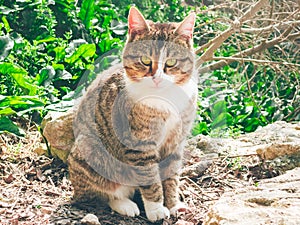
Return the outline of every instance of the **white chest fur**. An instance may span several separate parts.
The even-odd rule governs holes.
[[[147,77],[138,82],[133,82],[126,78],[126,89],[129,95],[135,103],[141,103],[153,108],[164,111],[168,111],[179,114],[189,105],[191,104],[191,99],[197,97],[197,82],[192,78],[185,84],[180,86],[168,80],[163,80],[157,87],[151,77]]]

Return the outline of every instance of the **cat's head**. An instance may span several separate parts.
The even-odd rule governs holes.
[[[192,39],[195,20],[195,14],[193,13],[188,16],[180,23],[156,23],[144,19],[143,15],[134,7],[132,7],[129,12],[128,21],[128,39],[123,54],[123,64],[126,71],[126,76],[132,82],[140,82],[146,80],[150,81],[148,83],[154,87],[158,87],[163,86],[163,83],[182,85],[188,81],[192,75],[194,70],[194,63],[193,44]]]

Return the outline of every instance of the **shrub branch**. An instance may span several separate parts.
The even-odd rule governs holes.
[[[299,30],[300,18],[299,14],[300,10],[292,1],[285,0],[282,4],[292,6],[287,8],[288,12],[279,7],[276,7],[273,0],[270,7],[268,0],[260,0],[250,7],[240,18],[236,19],[232,22],[230,27],[218,35],[213,39],[207,43],[199,47],[195,52],[197,55],[202,54],[197,61],[197,68],[199,68],[199,74],[218,69],[233,62],[254,62],[254,63],[274,65],[275,64],[293,67],[299,67],[299,60],[287,61],[289,59],[275,60],[255,59],[255,55],[273,47],[279,48],[283,56],[285,49],[280,45],[286,42],[296,42],[299,47],[300,32]],[[215,51],[221,47],[223,43],[230,44],[237,44],[232,42],[233,35],[235,35],[239,45],[244,47],[239,52],[227,57],[218,57],[214,56]],[[210,61],[214,61],[210,63],[202,67],[201,66]],[[260,43],[255,45],[253,46],[253,43]],[[253,47],[246,47],[252,45]],[[251,55],[254,58],[250,58]]]

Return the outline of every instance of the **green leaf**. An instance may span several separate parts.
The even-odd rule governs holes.
[[[59,64],[53,63],[52,66],[54,69],[55,70],[64,70],[65,68],[63,64]]]
[[[17,135],[20,136],[25,136],[25,132],[9,119],[8,117],[4,116],[0,116],[0,134],[6,132],[12,133]]]
[[[1,109],[0,110],[0,116],[5,116],[12,115],[16,113],[12,108],[8,107]]]
[[[37,88],[37,86],[32,84],[30,80],[26,78],[27,74],[27,71],[23,68],[17,66],[11,63],[0,63],[0,74],[8,75],[12,77],[17,83],[20,87],[27,89],[29,91],[29,95],[33,95],[36,94]]]
[[[9,107],[14,110],[20,112],[25,110],[30,111],[34,110],[37,108],[43,107],[46,104],[38,98],[33,96],[1,96],[0,94],[0,107],[5,108],[5,107]]]
[[[217,128],[221,128],[228,127],[232,124],[233,118],[229,113],[225,112],[224,112],[220,114],[215,118],[214,118],[212,123],[211,126],[213,129]]]
[[[57,47],[52,50],[53,51],[55,52],[55,61],[58,62],[64,59],[66,54],[65,49],[64,47]]]
[[[45,68],[41,69],[39,74],[37,75],[35,80],[37,81],[39,85],[43,84],[44,81],[44,86],[47,86],[53,78],[54,77],[56,73],[53,67],[51,66],[46,66]],[[46,82],[47,81],[49,82]]]
[[[244,128],[246,132],[250,132],[255,131],[260,124],[260,122],[258,118],[247,118],[244,123]]]
[[[207,134],[208,132],[208,127],[206,123],[205,122],[201,122],[197,124],[196,123],[196,127],[195,125],[192,131],[192,135],[195,136],[199,134]]]
[[[11,30],[10,26],[6,18],[6,16],[3,16],[2,19],[4,26],[7,32],[9,33]]]
[[[69,11],[75,9],[75,4],[77,4],[77,0],[75,3],[75,0],[55,0],[55,4],[58,5],[60,5],[60,9],[62,12],[69,13]]]
[[[82,4],[80,8],[79,17],[83,22],[83,23],[88,30],[91,24],[91,21],[94,16],[95,6],[94,0],[83,0]]]
[[[58,39],[50,36],[49,37],[39,40],[34,40],[34,45],[38,45],[42,43],[46,43],[55,41]]]
[[[219,117],[220,114],[226,113],[227,110],[226,103],[224,100],[222,100],[217,102],[213,105],[212,110],[212,119],[214,119],[218,117]]]
[[[80,59],[80,57],[87,58],[95,56],[96,48],[94,44],[83,44],[78,47],[78,48],[70,57],[65,60],[68,63],[72,64],[76,62],[76,61]]]

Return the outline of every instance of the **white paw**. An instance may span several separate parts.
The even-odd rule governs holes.
[[[163,203],[155,202],[144,201],[144,203],[146,215],[149,221],[153,222],[159,220],[170,217],[170,213],[168,209],[167,208],[163,206]]]
[[[175,206],[170,209],[170,214],[174,216],[178,215],[177,214],[177,212],[184,212],[189,211],[189,207],[184,203],[182,202],[178,202]]]
[[[140,213],[139,209],[136,203],[135,203],[129,199],[123,199],[119,200],[110,200],[109,203],[108,203],[112,210],[116,211],[117,212],[122,215],[129,216],[131,217],[138,216]]]

